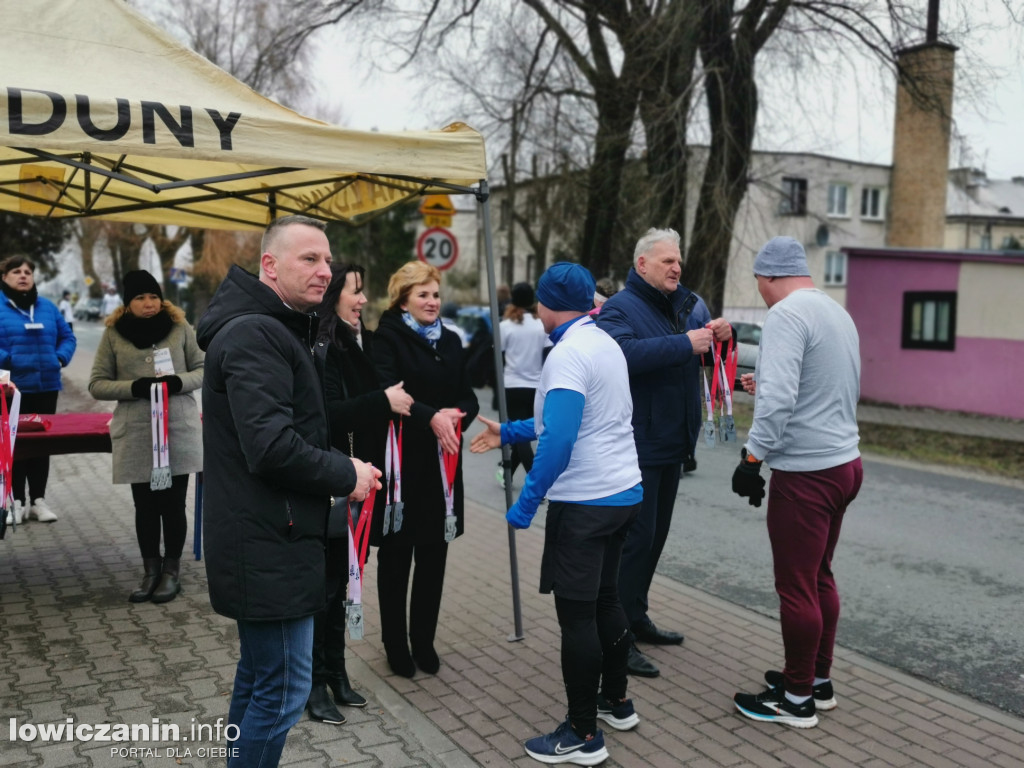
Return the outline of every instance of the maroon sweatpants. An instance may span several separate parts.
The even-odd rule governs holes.
[[[863,477],[861,458],[845,464],[813,472],[772,471],[767,506],[767,525],[772,548],[776,589],[780,599],[780,613],[785,655],[785,688],[798,697],[811,695],[814,677],[830,678],[836,629],[840,611],[840,600],[831,568],[831,562],[847,507],[857,496]]]

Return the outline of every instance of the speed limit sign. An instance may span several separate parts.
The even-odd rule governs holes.
[[[417,258],[442,271],[453,266],[458,256],[458,245],[455,236],[447,229],[436,227],[425,230],[418,239],[416,248]]]

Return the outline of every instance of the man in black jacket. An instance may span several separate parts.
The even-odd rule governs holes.
[[[377,483],[378,470],[331,447],[322,386],[322,373],[312,353],[318,321],[314,313],[329,282],[331,254],[322,223],[304,216],[287,216],[271,222],[263,237],[259,279],[235,265],[219,288],[198,327],[198,340],[208,354],[203,387],[206,567],[213,610],[236,620],[240,639],[240,655],[229,712],[230,766],[277,766],[288,731],[300,717],[311,689],[313,615],[326,605],[325,552],[327,518],[333,498],[362,500]]]

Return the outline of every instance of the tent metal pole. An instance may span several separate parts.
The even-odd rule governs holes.
[[[483,224],[488,286],[492,329],[496,388],[500,423],[508,422],[508,417],[503,374],[500,333],[500,319],[498,305],[490,214],[489,189],[486,180],[481,180],[477,198],[482,205]],[[508,524],[508,534],[514,626],[514,633],[508,637],[509,641],[517,641],[523,639],[522,617],[515,534],[515,529]],[[506,509],[510,509],[513,503],[512,494],[510,464],[510,446],[504,444],[501,449],[502,453],[502,465],[505,469],[504,478]]]

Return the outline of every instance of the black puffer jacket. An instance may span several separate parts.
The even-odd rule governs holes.
[[[405,503],[405,518],[402,531],[387,536],[413,537],[416,542],[443,541],[445,508],[438,455],[437,439],[430,426],[431,417],[442,408],[458,408],[467,414],[462,421],[463,436],[479,411],[479,405],[468,378],[461,341],[454,332],[444,329],[435,349],[404,323],[400,311],[388,310],[382,314],[374,340],[373,353],[381,383],[384,388],[403,380],[405,389],[414,399],[410,417],[403,418],[403,499]],[[464,531],[463,465],[460,451],[454,494],[454,511],[457,517],[457,536]],[[371,544],[381,544],[382,514],[373,517]]]
[[[198,341],[207,354],[203,387],[204,485],[204,530],[207,573],[212,607],[220,614],[241,620],[282,620],[312,615],[326,606],[325,565],[326,526],[331,496],[344,497],[356,486],[352,461],[331,445],[322,385],[322,370],[312,354],[317,318],[287,308],[277,295],[254,276],[235,265],[221,285],[198,326]]]

